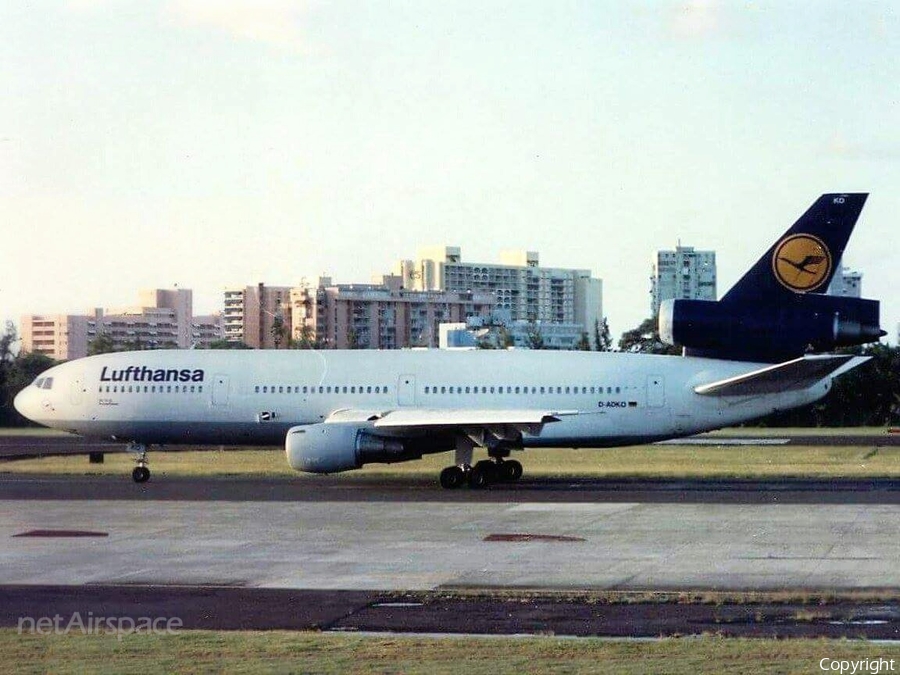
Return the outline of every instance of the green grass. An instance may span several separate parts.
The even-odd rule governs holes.
[[[755,675],[821,672],[818,661],[826,657],[830,660],[900,659],[900,646],[853,641],[813,640],[728,639],[713,637],[636,642],[594,639],[571,640],[552,638],[455,638],[433,639],[399,636],[374,637],[292,632],[230,632],[186,631],[167,636],[129,635],[118,641],[115,636],[84,636],[79,634],[60,636],[18,635],[15,629],[0,630],[0,651],[4,656],[4,672],[35,673],[245,673],[426,674],[457,673],[494,675],[532,673],[607,673],[645,675],[649,673],[684,674],[722,673]]]
[[[712,447],[646,446],[598,450],[536,449],[514,454],[524,464],[528,477],[668,478],[867,477],[900,477],[900,447],[879,448],[874,444],[850,447],[788,447],[772,446]],[[280,477],[296,480],[318,479],[313,476],[294,472],[288,466],[283,452],[279,450],[246,449],[220,451],[150,452],[151,467],[155,476],[229,476]],[[102,464],[90,464],[85,456],[59,457],[0,462],[0,473],[46,473],[76,475],[130,473],[134,461],[125,453],[109,453]],[[414,461],[391,465],[368,465],[362,469],[332,476],[329,480],[357,480],[362,477],[434,480],[441,469],[454,461],[451,453],[442,453]]]
[[[872,429],[818,430],[732,429],[712,434],[726,437],[753,435],[781,437],[787,434],[850,434],[865,438],[861,445],[840,447],[822,446],[705,446],[651,445],[605,449],[533,449],[513,455],[524,464],[529,477],[662,478],[748,478],[801,477],[824,478],[900,477],[900,447],[881,447],[879,440],[887,437],[885,428]],[[151,467],[155,476],[233,476],[276,477],[295,480],[314,480],[322,478],[291,471],[281,449],[246,448],[222,450],[211,449],[170,452],[150,450]],[[106,454],[104,464],[90,464],[86,456],[56,457],[0,462],[0,473],[47,473],[69,475],[107,474],[129,475],[134,462],[129,455],[118,451]],[[452,453],[439,453],[420,460],[391,465],[371,464],[362,469],[332,476],[329,480],[357,480],[361,477],[433,480],[442,468],[453,462]],[[33,434],[54,434],[43,430],[28,430]]]

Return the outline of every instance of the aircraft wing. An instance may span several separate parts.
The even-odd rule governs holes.
[[[510,432],[537,435],[545,424],[559,422],[560,416],[575,414],[577,411],[555,411],[534,409],[461,410],[451,409],[402,408],[384,411],[366,411],[345,409],[334,412],[325,422],[366,421],[374,422],[375,429],[400,433],[456,428],[468,434],[476,430],[483,430],[498,436],[507,436]]]
[[[695,387],[694,390],[697,394],[709,396],[753,396],[783,392],[804,390],[826,377],[835,377],[864,363],[869,358],[849,355],[809,355],[737,376]]]

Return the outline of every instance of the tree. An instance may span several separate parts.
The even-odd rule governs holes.
[[[526,335],[526,345],[529,349],[536,350],[540,350],[545,348],[545,340],[539,326],[536,322],[533,321],[529,323]]]
[[[313,328],[306,323],[296,329],[296,338],[290,341],[289,346],[292,349],[316,349],[320,347]]]
[[[101,332],[94,339],[89,342],[87,352],[88,356],[109,353],[117,351],[112,337],[106,334]]]
[[[14,368],[15,358],[13,347],[18,340],[17,332],[15,326],[11,321],[7,321],[5,331],[0,338],[0,422],[7,424],[8,411],[12,410],[12,400],[15,395],[9,385]]]
[[[251,349],[253,348],[241,341],[231,341],[224,339],[219,339],[209,343],[208,349],[212,350],[231,349],[239,349],[243,350],[247,349]]]
[[[17,357],[13,352],[13,347],[18,340],[17,332],[12,322],[7,322],[5,331],[0,337],[0,426],[30,424],[15,411],[13,403],[16,395],[27,386],[43,371],[53,366],[56,362],[43,354],[35,353],[24,354],[20,352]]]
[[[347,332],[347,348],[353,350],[361,348],[360,341],[360,337],[358,332],[354,328],[350,328]]]
[[[272,336],[275,349],[279,349],[286,333],[286,329],[284,319],[281,314],[274,315],[272,325],[270,329],[270,333]]]
[[[624,333],[619,342],[619,347],[621,351],[637,353],[667,354],[676,355],[681,354],[682,350],[680,346],[667,345],[660,340],[658,330],[658,321],[656,317],[652,317],[645,320],[637,327]]]
[[[586,351],[590,351],[591,347],[587,332],[583,331],[578,341],[575,343],[574,348],[575,350]]]
[[[154,348],[153,347],[143,342],[139,336],[138,336],[131,340],[127,341],[122,344],[122,351],[141,351]]]
[[[594,351],[611,351],[612,345],[612,339],[607,319],[604,317],[601,322],[599,319],[595,319],[594,330]]]

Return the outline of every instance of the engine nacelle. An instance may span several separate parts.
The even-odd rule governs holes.
[[[695,300],[669,300],[661,303],[659,318],[659,337],[663,342],[684,346],[686,355],[766,361],[778,361],[797,357],[808,351],[828,351],[837,347],[863,344],[876,341],[885,333],[879,328],[879,302],[870,300],[820,295],[798,295],[791,302],[768,306],[748,306],[744,304]]]
[[[285,450],[289,465],[295,470],[314,473],[334,473],[359,468],[367,463],[391,463],[418,459],[426,452],[437,452],[452,449],[453,445],[449,445],[440,438],[433,439],[425,446],[422,439],[384,436],[374,433],[374,425],[370,423],[348,422],[336,422],[291,427],[286,435]]]

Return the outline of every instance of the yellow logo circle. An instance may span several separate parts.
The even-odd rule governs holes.
[[[797,234],[785,239],[776,247],[772,260],[773,272],[780,283],[794,292],[808,292],[818,289],[826,280],[831,270],[832,263],[830,251],[821,240],[809,234]]]

